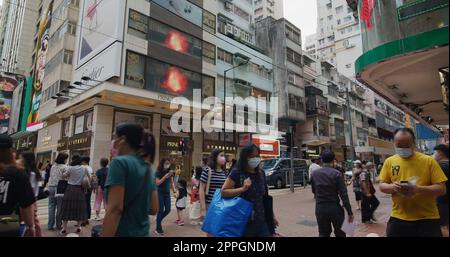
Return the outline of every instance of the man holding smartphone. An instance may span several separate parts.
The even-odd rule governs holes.
[[[441,237],[440,218],[436,202],[436,197],[446,194],[445,182],[448,180],[436,161],[431,157],[415,151],[415,136],[413,131],[408,128],[400,128],[395,131],[394,138],[395,150],[397,154],[387,159],[386,160],[379,176],[380,182],[380,190],[387,194],[391,194],[393,203],[391,217],[388,223],[386,233],[388,237]]]

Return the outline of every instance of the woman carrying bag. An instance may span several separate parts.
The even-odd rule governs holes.
[[[67,233],[67,227],[68,221],[77,221],[77,228],[76,233],[81,233],[81,223],[87,219],[87,208],[85,196],[84,191],[82,187],[83,182],[88,172],[81,166],[82,162],[81,157],[77,155],[73,156],[71,165],[68,169],[63,175],[68,178],[68,185],[64,193],[61,205],[61,218],[63,222],[63,228],[60,233],[61,235],[65,236]]]
[[[245,227],[243,235],[245,237],[272,237],[275,233],[275,227],[279,225],[273,212],[272,199],[269,195],[264,172],[258,168],[261,161],[259,148],[254,144],[250,144],[241,149],[240,157],[236,166],[231,172],[228,178],[222,188],[221,196],[227,198],[239,196],[244,199],[253,204],[253,208],[251,216]]]

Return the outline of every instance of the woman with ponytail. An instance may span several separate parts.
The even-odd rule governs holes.
[[[140,125],[135,124],[125,123],[117,126],[113,141],[113,147],[118,155],[112,160],[105,185],[106,196],[108,204],[108,208],[104,219],[102,231],[102,236],[107,237],[149,237],[150,223],[148,215],[155,215],[158,210],[158,197],[156,191],[154,172],[151,171],[151,164],[153,163],[155,155],[155,140],[153,135],[145,133]]]

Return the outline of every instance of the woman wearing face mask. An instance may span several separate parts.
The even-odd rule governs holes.
[[[205,218],[208,207],[211,202],[215,192],[217,189],[221,189],[226,179],[225,170],[225,165],[226,161],[225,154],[222,150],[214,149],[211,153],[208,160],[208,165],[204,167],[201,175],[200,182],[200,188],[199,192],[201,208],[201,216]]]
[[[232,197],[239,196],[253,203],[253,213],[244,233],[244,237],[272,237],[268,223],[272,224],[272,221],[267,221],[264,204],[264,197],[268,192],[265,176],[264,172],[258,167],[261,161],[259,148],[254,144],[249,144],[241,150],[240,156],[235,169],[231,171],[231,173],[222,188],[222,197]],[[273,225],[278,227],[278,222],[276,219],[274,214],[273,216]]]
[[[175,172],[171,168],[171,159],[167,157],[161,159],[158,166],[156,174],[156,184],[158,189],[159,209],[156,222],[157,223],[157,227],[154,233],[159,236],[163,236],[164,232],[162,228],[162,222],[165,217],[170,213],[171,209],[171,201],[170,188],[172,188],[172,191],[175,192],[174,183],[174,178]]]
[[[153,135],[144,132],[142,126],[135,124],[129,124],[127,123],[117,126],[114,138],[114,148],[117,149],[118,156],[114,158],[110,165],[105,184],[105,193],[108,205],[107,211],[104,219],[103,226],[102,236],[107,237],[149,237],[150,224],[149,215],[155,215],[158,210],[158,199],[156,190],[154,174],[150,168],[155,156],[155,140]]]

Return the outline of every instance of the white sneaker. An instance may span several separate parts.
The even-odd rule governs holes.
[[[93,219],[96,221],[100,221],[101,219],[101,217],[99,216],[97,216]]]

